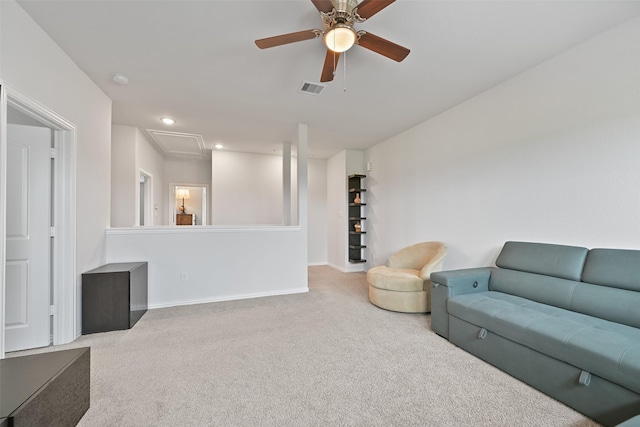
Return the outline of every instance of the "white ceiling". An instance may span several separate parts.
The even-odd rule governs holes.
[[[325,51],[320,38],[263,50],[257,49],[253,40],[322,26],[319,14],[310,0],[92,1],[27,0],[18,2],[113,101],[113,123],[124,125],[202,135],[208,148],[221,141],[228,150],[271,153],[284,142],[293,142],[297,123],[309,124],[309,156],[324,159],[344,149],[364,149],[403,131],[609,28],[640,15],[640,1],[558,1],[457,1],[399,0],[357,27],[412,49],[408,57],[400,64],[355,45],[346,55],[346,76],[341,63],[335,80],[318,96],[297,92],[303,80],[319,82]],[[113,72],[127,74],[130,83],[124,87],[110,80]],[[169,115],[178,122],[172,126],[163,125],[158,119]]]

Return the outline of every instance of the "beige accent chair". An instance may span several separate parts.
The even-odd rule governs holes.
[[[376,306],[392,311],[412,313],[425,313],[431,311],[431,298],[430,293],[431,283],[429,279],[431,272],[442,270],[442,264],[447,252],[446,246],[441,242],[424,242],[407,247],[393,254],[389,259],[388,266],[380,266],[370,269],[367,273],[367,280],[369,284],[369,300]]]

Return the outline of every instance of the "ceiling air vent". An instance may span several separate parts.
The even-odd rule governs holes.
[[[327,85],[305,81],[303,81],[301,86],[298,92],[306,93],[315,95],[319,95],[324,89]]]

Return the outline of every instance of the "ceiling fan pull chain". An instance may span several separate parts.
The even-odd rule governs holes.
[[[343,71],[344,69],[344,85],[343,90],[346,94],[347,90],[347,74],[346,70],[347,66],[347,52],[344,52]]]

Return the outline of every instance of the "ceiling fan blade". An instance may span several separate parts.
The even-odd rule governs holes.
[[[259,48],[264,49],[282,45],[316,38],[319,34],[318,30],[305,30],[297,32],[256,40],[255,43]]]
[[[311,0],[315,7],[321,12],[327,13],[333,10],[334,7],[331,1],[332,0]]]
[[[327,48],[327,52],[321,76],[320,82],[328,82],[333,80],[336,68],[340,57],[340,53],[334,52],[328,49]]]
[[[358,15],[362,18],[367,19],[371,17],[394,2],[396,0],[365,0],[357,6],[357,11]]]
[[[357,43],[361,46],[398,62],[400,62],[410,53],[409,49],[367,32],[361,35]]]

